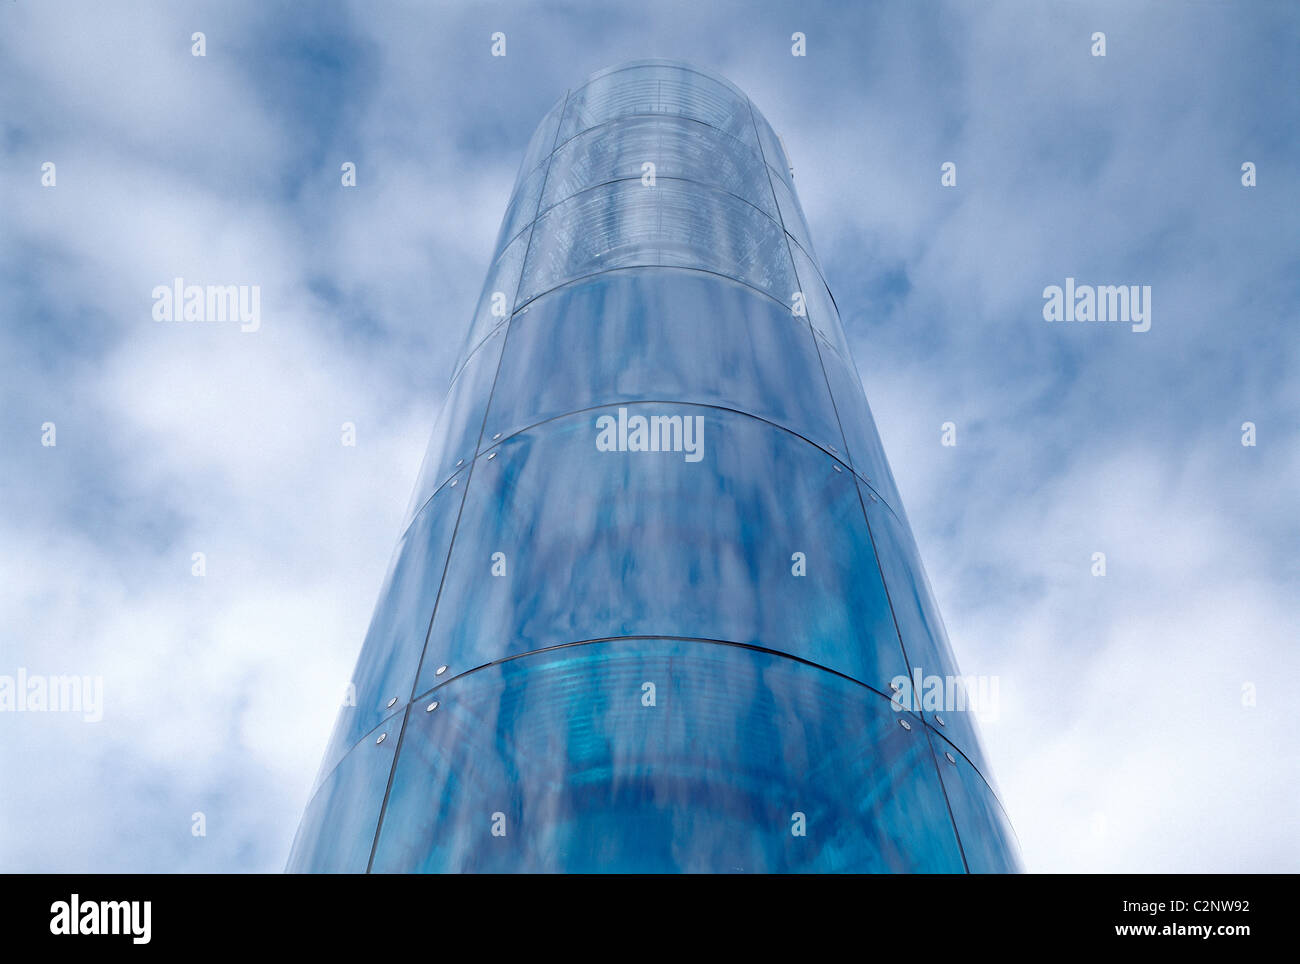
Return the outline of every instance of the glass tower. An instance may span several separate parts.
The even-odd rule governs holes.
[[[524,157],[470,330],[430,443],[401,536],[337,724],[289,858],[290,871],[990,872],[1019,870],[1018,848],[992,783],[970,708],[922,701],[928,679],[960,679],[831,296],[823,278],[780,139],[743,93],[722,79],[683,64],[650,60],[604,70],[562,97],[537,128]]]

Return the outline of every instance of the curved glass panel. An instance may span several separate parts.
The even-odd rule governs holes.
[[[786,652],[841,672],[887,693],[889,681],[906,669],[853,477],[826,454],[790,433],[749,417],[701,406],[638,403],[559,418],[504,440],[478,461],[466,499],[421,672],[420,691],[435,685],[434,667],[446,665],[455,673],[507,656],[583,639],[666,634],[741,642]],[[658,443],[658,451],[632,451],[641,442]],[[623,451],[601,451],[600,443]]]
[[[306,809],[288,859],[286,870],[291,873],[366,873],[398,739],[402,719],[395,716],[355,746],[323,781]]]
[[[798,244],[791,240],[790,249],[801,290],[804,294],[807,313],[814,328],[833,345],[837,353],[846,361],[852,357],[844,334],[837,310],[820,272],[814,263]]]
[[[536,168],[520,182],[513,194],[502,223],[493,252],[501,252],[507,243],[517,238],[520,234],[532,221],[536,215],[544,181],[547,177],[548,166],[544,164]],[[510,292],[509,297],[513,297],[514,292]]]
[[[420,511],[402,537],[383,585],[362,650],[351,678],[353,703],[342,706],[322,768],[329,769],[360,737],[389,715],[400,711],[410,699],[420,657],[426,638],[465,488],[463,472],[441,487]]]
[[[797,285],[785,238],[779,226],[757,208],[726,193],[679,181],[662,180],[650,188],[638,180],[617,182],[589,190],[551,208],[537,220],[523,275],[519,305],[559,285],[609,268],[652,265],[693,267],[719,273],[757,287],[789,306]]]
[[[966,864],[970,873],[1022,873],[1017,838],[1001,805],[988,785],[967,759],[941,736],[927,727],[951,812],[961,843]]]
[[[877,548],[884,580],[909,666],[908,680],[898,698],[906,707],[920,713],[957,746],[984,774],[990,774],[975,717],[981,692],[979,681],[961,676],[918,551],[910,532],[884,503],[871,501],[863,492],[871,533]],[[983,696],[989,696],[986,684]]]
[[[786,180],[780,173],[774,170],[771,179],[771,184],[777,200],[783,224],[785,228],[814,260],[818,260],[815,250],[812,246],[806,221],[802,208]]]
[[[531,246],[522,279],[518,304],[525,304],[538,295],[559,285],[609,268],[659,264],[659,207],[660,187],[646,187],[637,182],[624,181],[598,187],[562,202],[539,216],[534,226],[536,244]]]
[[[839,358],[826,342],[818,338],[822,348],[822,359],[826,377],[834,400],[848,450],[848,455],[855,470],[867,480],[878,495],[893,507],[902,515],[903,511],[894,480],[859,378],[855,369]]]
[[[732,277],[765,291],[787,306],[791,305],[797,284],[783,233],[777,223],[753,206],[730,195],[679,182],[667,182],[660,187],[660,263],[666,266],[700,267]]]
[[[567,96],[558,100],[535,129],[527,147],[520,165],[516,186],[520,183],[536,169],[551,153],[555,145],[557,129],[567,100]]]
[[[506,331],[504,327],[490,337],[469,359],[452,385],[439,413],[407,513],[408,517],[413,515],[443,482],[471,461],[477,446],[484,416],[497,372]]]
[[[775,131],[763,115],[755,108],[753,112],[759,140],[765,160],[772,170],[774,178],[782,179],[788,186],[791,182],[790,168],[791,163],[783,145]]]
[[[729,139],[727,135],[707,125],[679,117],[632,117],[616,125],[593,129],[571,139],[556,151],[551,163],[542,205],[546,209],[593,186],[621,179],[640,180],[648,174],[644,164],[652,162],[655,179],[678,178],[710,186],[738,196],[760,207],[775,220],[777,213],[766,171],[758,155],[739,144],[718,143]]]
[[[758,147],[748,103],[722,83],[695,71],[667,65],[641,65],[600,75],[570,94],[560,127],[559,143],[599,124],[636,114],[664,114],[685,117],[708,124],[739,140],[751,150],[757,151]]]
[[[499,432],[503,437],[551,417],[619,401],[668,400],[721,405],[767,418],[837,453],[845,449],[812,335],[805,320],[756,290],[715,275],[676,269],[629,269],[601,274],[584,284],[563,287],[540,297],[513,318],[484,434],[485,447]],[[565,372],[564,378],[536,378],[538,372]]]
[[[499,234],[495,254],[416,484],[409,515],[354,675],[356,700],[341,713],[289,869],[362,870],[382,822],[375,867],[386,870],[1018,870],[1016,850],[990,782],[964,677],[959,677],[832,297],[821,273],[781,140],[743,94],[724,80],[673,62],[641,61],[600,72],[558,102],[531,137]],[[938,705],[929,705],[931,676],[940,678]]]
[[[641,638],[567,647],[500,663],[449,681],[412,710],[375,855],[374,870],[385,872],[962,872],[961,857],[920,720],[905,730],[885,698],[838,676],[773,654],[715,643]]]
[[[514,306],[524,260],[529,244],[530,232],[524,231],[511,241],[492,266],[475,309],[465,340],[455,378],[459,376],[459,371],[492,331],[508,321]]]

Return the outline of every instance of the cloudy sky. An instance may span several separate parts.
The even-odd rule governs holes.
[[[277,871],[282,868],[401,526],[403,511],[477,296],[523,148],[547,107],[590,72],[625,59],[667,56],[717,70],[746,91],[782,134],[811,227],[963,671],[1000,677],[1000,713],[982,731],[1030,870],[1258,871],[1300,870],[1300,764],[1283,710],[1300,674],[1300,485],[1300,12],[1292,3],[656,3],[613,9],[578,3],[75,3],[2,0],[0,25],[0,672],[103,677],[103,721],[76,713],[0,712],[0,871]],[[175,279],[261,286],[261,330],[155,323],[152,290]],[[1044,322],[1043,288],[1066,281],[1152,286],[1152,328]],[[507,34],[507,57],[489,56],[492,32]],[[807,57],[791,57],[792,32],[807,34]],[[340,186],[342,163],[356,163],[357,187]],[[945,161],[957,164],[957,186],[940,186]],[[956,424],[957,445],[940,445],[943,422]],[[1106,57],[1090,55],[1095,31],[1106,33]],[[206,57],[191,55],[193,32],[206,34]],[[341,445],[342,423],[356,425],[356,447]],[[1257,186],[1242,186],[1242,163],[1255,164]]]

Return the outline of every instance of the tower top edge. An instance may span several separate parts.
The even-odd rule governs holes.
[[[673,68],[696,73],[725,86],[742,99],[748,101],[746,93],[720,73],[693,63],[679,60],[662,58],[645,58],[624,61],[602,68],[588,75],[572,89],[578,89],[606,76],[630,69],[656,66]]]

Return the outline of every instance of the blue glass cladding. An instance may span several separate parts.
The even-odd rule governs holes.
[[[537,219],[523,274],[517,307],[560,284],[613,268],[635,266],[680,266],[707,270],[740,280],[789,305],[797,285],[784,234],[779,225],[755,206],[725,192],[689,183],[664,179],[651,188],[637,180],[616,182],[592,188],[552,207]]]
[[[800,289],[804,296],[806,312],[813,327],[825,340],[829,341],[842,360],[849,360],[851,356],[834,302],[818,268],[798,244],[791,241],[790,249]]]
[[[772,168],[773,175],[792,187],[791,163],[780,139],[760,111],[753,107],[752,111],[759,140],[766,163]]]
[[[464,343],[461,359],[457,366],[457,376],[470,356],[479,349],[490,334],[507,322],[513,309],[529,239],[529,232],[525,231],[513,240],[494,262],[482,291]]]
[[[704,123],[740,141],[756,153],[759,148],[748,101],[732,88],[700,72],[671,65],[647,64],[620,69],[599,75],[588,83],[570,94],[559,132],[560,143],[599,124],[634,115],[662,114],[679,116]]]
[[[867,516],[880,561],[881,569],[908,663],[909,688],[906,692],[915,696],[907,704],[944,732],[993,784],[974,717],[975,712],[963,681],[954,685],[954,702],[950,705],[936,705],[938,696],[927,705],[925,682],[927,677],[942,679],[946,693],[949,680],[961,680],[961,675],[949,644],[947,634],[912,536],[906,527],[886,505],[865,497]],[[922,687],[915,686],[918,679],[922,681]]]
[[[534,172],[539,165],[549,157],[555,144],[557,129],[567,101],[567,97],[561,97],[548,112],[535,130],[526,148],[520,167],[516,185],[523,181]]]
[[[634,117],[616,125],[595,128],[571,139],[555,152],[542,201],[543,210],[591,187],[616,180],[631,179],[640,182],[653,172],[656,181],[669,178],[681,179],[726,191],[758,207],[775,220],[778,216],[768,176],[760,157],[738,141],[731,150],[719,151],[718,140],[726,134],[699,122],[676,116]],[[652,172],[646,169],[647,162],[654,165]]]
[[[933,731],[928,731],[966,863],[969,873],[1018,873],[1023,870],[1019,858],[1019,846],[1005,812],[988,784],[959,750]]]
[[[508,243],[518,237],[533,220],[537,212],[543,186],[548,174],[548,165],[543,164],[538,167],[517,186],[509,204],[501,225],[494,251],[501,252]]]
[[[645,639],[587,644],[523,656],[449,681],[413,707],[375,855],[374,871],[763,872],[962,872],[962,862],[921,722],[913,716],[908,730],[883,697],[840,677],[779,656],[732,646],[683,640]]]
[[[815,259],[816,255],[810,241],[810,236],[802,209],[787,182],[775,172],[772,172],[771,184],[777,200],[784,227],[807,252]]]
[[[902,504],[871,413],[864,396],[860,379],[851,362],[842,361],[820,336],[818,340],[822,348],[822,362],[854,470],[866,480],[874,491],[902,516]]]
[[[323,780],[307,807],[288,859],[287,872],[340,873],[362,873],[366,871],[390,773],[393,766],[401,720],[399,716],[388,721],[355,746]]]
[[[731,84],[680,64],[645,62],[604,71],[558,101],[532,136],[499,232],[497,246],[416,485],[403,534],[353,677],[357,705],[343,708],[289,862],[290,870],[364,871],[378,826],[375,870],[1017,871],[1017,846],[997,798],[971,711],[920,704],[904,711],[885,697],[897,676],[960,678],[832,298],[821,272],[781,142],[763,116]],[[637,416],[661,417],[674,433],[700,419],[703,447],[665,452],[600,451],[598,418],[625,425]]]
[[[506,333],[502,328],[489,338],[469,359],[452,384],[435,424],[408,510],[408,516],[412,516],[439,486],[471,461],[476,450],[486,410],[496,376]]]
[[[327,771],[363,735],[389,715],[400,712],[410,698],[421,653],[423,649],[465,489],[461,473],[442,486],[420,510],[400,540],[380,595],[362,650],[351,678],[353,705],[343,705],[322,768]]]
[[[622,452],[596,449],[601,416],[622,422],[618,406],[566,416],[501,441],[474,469],[421,672],[420,690],[434,685],[433,668],[445,664],[455,673],[506,656],[578,640],[618,636],[670,634],[755,644],[810,660],[888,693],[888,682],[906,669],[853,477],[829,456],[794,435],[751,417],[711,408],[643,403],[621,407],[629,426],[637,415],[700,420],[701,460],[689,462],[686,451]],[[506,576],[492,576],[493,553],[504,553]],[[795,553],[802,553],[806,574],[797,576]]]
[[[731,280],[688,270],[636,268],[603,273],[583,284],[563,287],[536,300],[513,320],[483,438],[508,435],[549,418],[612,402],[666,399],[723,406],[768,419],[838,455],[845,448],[814,341],[805,321],[772,299]],[[562,372],[563,378],[537,378],[537,372]]]

